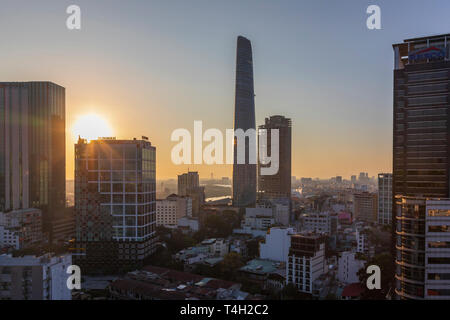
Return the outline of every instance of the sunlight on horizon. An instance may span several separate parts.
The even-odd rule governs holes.
[[[113,136],[113,131],[109,123],[105,119],[98,115],[93,113],[79,116],[72,127],[72,135],[75,142],[79,137],[89,140],[94,140],[100,137],[109,137]]]

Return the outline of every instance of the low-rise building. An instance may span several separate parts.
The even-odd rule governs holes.
[[[349,284],[358,282],[359,280],[358,274],[357,274],[360,269],[364,267],[364,261],[357,259],[355,252],[344,251],[340,254],[338,262],[338,280],[343,283]]]
[[[262,288],[273,286],[280,286],[277,284],[271,283],[280,277],[273,276],[274,274],[278,274],[278,276],[286,274],[281,270],[285,269],[285,263],[264,259],[253,259],[240,269],[239,271],[242,276],[246,278],[246,280],[254,283],[258,285]]]
[[[188,232],[195,232],[199,231],[199,219],[197,218],[186,216],[185,216],[178,219],[178,223],[177,228],[181,230],[185,230]]]
[[[311,213],[305,214],[301,217],[302,223],[302,231],[312,232],[319,233],[325,233],[329,235],[334,235],[337,230],[337,215],[333,213],[329,212],[322,212],[320,213]]]
[[[41,221],[42,214],[40,209],[20,209],[8,212],[0,212],[0,247],[10,247],[14,249],[20,249],[41,243],[43,237],[42,234],[42,219]]]
[[[157,226],[163,226],[171,228],[175,228],[178,224],[178,220],[183,217],[192,217],[192,201],[191,197],[179,196],[175,194],[170,194],[166,199],[158,200],[156,202],[156,222]]]
[[[67,269],[72,263],[71,255],[55,256],[48,254],[40,257],[31,256],[13,257],[10,255],[0,255],[0,300],[6,299],[15,300],[71,300],[71,291],[67,285],[67,280],[69,276],[67,273]]]
[[[209,258],[216,257],[222,257],[229,253],[230,245],[228,241],[224,239],[217,239],[213,238],[211,239],[206,239],[196,246],[184,249],[175,254],[175,259],[182,262],[187,265],[191,265],[196,263],[200,263]]]
[[[249,298],[249,294],[240,290],[241,284],[233,282],[212,278],[208,278],[198,275],[190,273],[152,266],[146,266],[140,271],[129,272],[124,278],[113,281],[109,286],[109,290],[112,298],[122,300],[243,300]]]
[[[290,239],[291,235],[295,233],[294,228],[273,227],[268,230],[264,242],[260,243],[260,258],[274,261],[285,262],[287,261],[290,245]]]

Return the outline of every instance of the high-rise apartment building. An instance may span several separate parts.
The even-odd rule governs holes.
[[[186,196],[192,198],[192,214],[198,217],[201,206],[205,203],[205,196],[204,187],[200,186],[199,181],[199,177],[198,172],[193,172],[189,171],[189,172],[179,175],[178,176],[178,196]]]
[[[378,204],[378,198],[376,193],[362,192],[353,194],[353,210],[354,218],[361,221],[370,222],[377,222]]]
[[[279,162],[278,165],[279,168],[277,173],[272,175],[262,175],[260,169],[258,176],[258,197],[261,199],[278,199],[282,198],[286,199],[290,199],[291,193],[291,150],[292,138],[291,119],[289,119],[279,115],[275,115],[265,119],[265,124],[258,127],[261,130],[266,130],[267,144],[267,153],[272,149],[272,143],[277,143],[279,152],[278,157]],[[274,128],[278,130],[279,140],[275,142],[272,142],[271,136],[272,136],[271,132]],[[259,167],[268,167],[275,165],[273,164],[260,164]],[[257,143],[261,143],[260,139]]]
[[[378,176],[378,215],[377,219],[379,224],[386,225],[392,225],[392,174],[388,173],[379,173]]]
[[[199,177],[198,172],[193,172],[189,171],[189,172],[179,175],[178,176],[178,195],[181,196],[187,196],[190,190],[192,190],[199,187],[200,186],[199,181]]]
[[[450,154],[449,137],[450,127],[449,96],[450,64],[448,44],[450,34],[403,40],[404,42],[393,45],[394,53],[393,163],[393,195],[398,201],[393,210],[393,247],[393,254],[395,258],[396,272],[395,276],[397,297],[404,299],[420,299],[446,296],[450,287],[446,284],[444,271],[428,273],[437,260],[441,269],[445,267],[445,263],[450,257],[445,238],[441,239],[439,245],[428,247],[432,235],[446,236],[443,232],[431,235],[427,226],[428,212],[426,198],[449,198],[449,166]],[[441,281],[438,287],[429,292],[426,284],[435,273]],[[432,259],[427,259],[427,253],[431,248],[434,253]],[[445,225],[445,216],[441,216],[441,224]]]
[[[116,273],[127,269],[142,266],[143,260],[155,251],[155,209],[156,205],[155,192],[156,183],[155,172],[156,149],[148,140],[117,140],[113,138],[105,138],[88,142],[81,138],[75,146],[75,213],[76,221],[75,264],[79,265],[85,274],[98,273]]]
[[[252,51],[251,42],[244,37],[239,36],[237,40],[236,77],[235,100],[234,127],[235,131],[241,129],[245,132],[248,130],[254,130],[254,137],[246,138],[239,143],[245,143],[245,163],[238,163],[237,153],[239,141],[235,137],[234,148],[233,181],[233,205],[239,207],[244,207],[249,205],[253,205],[256,201],[257,182],[256,171],[256,163],[250,163],[250,152],[256,152],[256,133],[254,91]]]
[[[290,247],[288,257],[288,262],[286,265],[286,284],[293,284],[300,292],[309,293],[311,294],[313,289],[313,282],[323,274],[324,274],[326,269],[325,256],[325,237],[317,234],[296,234],[291,236]]]
[[[65,88],[50,82],[0,82],[0,210],[36,208],[42,209],[44,230],[50,233],[52,220],[65,206]]]

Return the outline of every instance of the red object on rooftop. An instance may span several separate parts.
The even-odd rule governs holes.
[[[353,283],[346,286],[343,291],[342,294],[343,297],[358,297],[362,294],[364,290],[363,286],[359,283]]]

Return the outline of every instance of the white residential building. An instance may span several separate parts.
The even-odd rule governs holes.
[[[335,234],[337,230],[337,215],[333,214],[329,212],[322,212],[320,213],[311,213],[305,214],[301,217],[302,223],[302,231],[314,232],[319,233],[326,233],[330,235]]]
[[[195,232],[199,230],[199,222],[197,218],[193,218],[188,216],[185,216],[178,219],[178,228],[186,228],[190,230],[191,231]]]
[[[12,247],[16,249],[24,248],[42,242],[42,223],[41,216],[42,218],[41,210],[37,209],[17,209],[19,210],[10,211],[6,213],[0,212],[0,248],[5,247]]]
[[[363,254],[368,254],[369,250],[368,241],[367,231],[361,228],[357,228],[356,231],[356,238],[357,246],[356,251]]]
[[[286,265],[286,283],[288,284],[292,283],[300,292],[309,293],[311,294],[313,290],[313,282],[327,271],[325,260],[325,237],[315,234],[296,234],[291,236],[291,243],[288,258],[288,262]]]
[[[272,205],[273,214],[275,221],[276,224],[279,224],[285,226],[289,226],[290,214],[290,210],[289,205],[281,204],[276,203]]]
[[[271,226],[275,224],[275,219],[273,215],[273,209],[264,207],[258,207],[254,208],[246,208],[246,213],[244,219],[241,224],[241,228],[233,230],[234,233],[249,234],[253,235],[254,237],[259,236],[265,236],[266,232]]]
[[[10,255],[0,255],[0,291],[0,300],[4,299],[19,300],[71,300],[71,291],[67,286],[67,279],[71,275],[67,274],[67,269],[72,263],[71,255],[57,256],[53,256],[47,254],[40,257],[31,256],[13,257]]]
[[[364,260],[359,260],[355,258],[356,252],[344,251],[346,252],[342,252],[338,260],[338,280],[343,283],[349,284],[359,282],[359,278],[357,274],[360,269],[364,267]]]
[[[290,245],[290,239],[291,235],[295,233],[294,228],[271,227],[266,236],[264,243],[260,243],[260,259],[270,260],[274,261],[285,262],[287,261]]]
[[[164,199],[156,201],[156,222],[157,226],[173,227],[171,228],[177,227],[179,219],[186,216],[191,218],[192,214],[192,200],[190,197],[180,196],[173,194]]]

